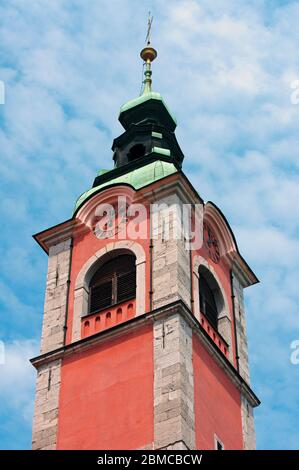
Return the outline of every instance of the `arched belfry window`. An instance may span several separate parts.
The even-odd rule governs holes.
[[[145,155],[146,149],[144,145],[142,144],[135,144],[130,150],[128,154],[127,153],[128,161],[129,162],[131,162]]]
[[[136,278],[135,255],[121,255],[108,261],[97,270],[91,279],[89,286],[89,313],[93,313],[127,300],[135,298],[136,294]]]
[[[219,287],[216,281],[212,275],[207,269],[200,265],[199,272],[199,289],[200,309],[201,313],[205,316],[213,328],[217,330],[218,326],[219,300],[221,296]]]

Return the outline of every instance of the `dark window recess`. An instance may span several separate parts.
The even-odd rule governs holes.
[[[146,148],[145,147],[143,144],[135,144],[130,150],[128,154],[127,153],[128,161],[130,162],[135,160],[145,155]]]
[[[109,307],[120,302],[136,297],[136,278],[135,257],[130,255],[122,255],[105,263],[94,275],[91,280],[90,285],[89,314]]]
[[[200,311],[205,315],[211,325],[217,330],[218,317],[218,313],[214,295],[213,292],[204,276],[201,273],[199,280],[200,307]]]
[[[217,440],[216,447],[217,445],[216,450],[223,450],[223,446],[221,442]]]

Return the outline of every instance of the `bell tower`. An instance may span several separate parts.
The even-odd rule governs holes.
[[[33,428],[33,449],[255,449],[253,408],[260,403],[250,386],[243,290],[259,281],[240,253],[232,230],[219,208],[211,202],[204,202],[181,170],[184,156],[175,136],[176,121],[159,93],[152,91],[152,63],[158,54],[149,41],[140,54],[145,66],[143,94],[121,106],[119,118],[125,132],[114,140],[112,147],[114,167],[111,171],[99,171],[92,186],[77,199],[71,218],[33,236],[49,257],[40,354],[31,361],[37,372],[35,408]]]

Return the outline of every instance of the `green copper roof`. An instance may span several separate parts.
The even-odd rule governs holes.
[[[130,184],[136,190],[148,185],[165,177],[175,173],[178,171],[174,164],[167,162],[158,160],[149,164],[136,169],[130,172],[110,180],[91,189],[85,192],[77,199],[73,213],[74,214],[79,208],[87,198],[89,198],[92,194],[97,192],[102,189],[113,184],[123,184],[121,183]]]
[[[176,125],[177,123],[176,118],[173,116],[162,97],[160,93],[151,91],[151,92],[143,94],[140,96],[125,103],[120,109],[120,114],[138,105],[151,99],[157,100],[162,102],[171,117],[175,123]]]

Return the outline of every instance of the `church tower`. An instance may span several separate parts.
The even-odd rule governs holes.
[[[146,66],[143,94],[121,106],[119,118],[125,131],[113,141],[114,169],[97,173],[92,187],[78,198],[71,218],[35,235],[35,239],[48,255],[48,269],[40,355],[31,361],[37,371],[36,395],[33,429],[33,449],[255,449],[253,408],[260,402],[250,387],[243,289],[259,281],[240,253],[233,232],[221,211],[213,202],[204,202],[182,171],[184,156],[175,136],[176,121],[159,93],[152,91],[151,66],[158,53],[149,42],[140,54]]]

